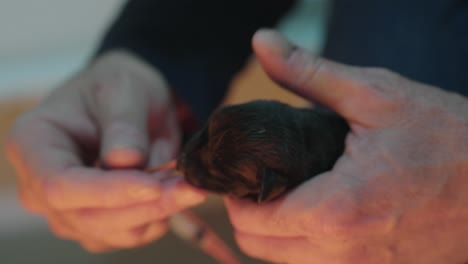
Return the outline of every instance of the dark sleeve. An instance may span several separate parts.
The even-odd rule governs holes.
[[[167,79],[177,95],[187,103],[198,120],[203,122],[222,99],[233,75],[241,69],[251,52],[250,40],[254,32],[261,27],[272,27],[278,20],[293,4],[294,0],[175,0],[130,0],[124,7],[114,23],[105,36],[99,49],[98,54],[109,50],[123,48],[135,53],[160,70]]]
[[[324,51],[324,56],[330,59],[358,66],[384,67],[414,80],[439,87],[443,89],[459,93],[468,97],[468,1],[458,0],[414,0],[410,1],[404,0],[381,1],[369,0],[352,1],[346,0],[335,0],[329,17],[327,42]]]

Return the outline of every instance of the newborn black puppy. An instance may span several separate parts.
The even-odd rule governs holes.
[[[223,107],[213,113],[204,128],[192,137],[185,146],[177,162],[177,169],[182,172],[189,183],[200,188],[238,198],[249,198],[259,202],[271,201],[296,186],[318,174],[331,169],[339,156],[343,153],[345,137],[349,130],[347,123],[334,113],[310,109],[299,109],[279,102],[262,100],[242,104]]]

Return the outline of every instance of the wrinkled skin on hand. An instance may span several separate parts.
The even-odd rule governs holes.
[[[266,30],[257,33],[252,42],[256,55],[263,67],[274,80],[291,90],[311,100],[330,107],[346,119],[352,128],[346,140],[345,151],[332,169],[304,183],[279,200],[260,206],[247,200],[225,199],[231,220],[235,228],[237,242],[244,251],[251,256],[278,263],[462,263],[468,260],[468,100],[461,96],[409,80],[385,69],[351,67],[315,57],[305,50],[293,47],[277,33]]]
[[[163,175],[150,175],[136,168],[159,165],[173,158],[179,147],[180,129],[176,119],[175,111],[167,85],[160,74],[135,56],[122,51],[115,51],[98,58],[94,63],[56,89],[37,107],[18,119],[11,132],[6,145],[7,155],[17,171],[19,195],[24,206],[31,211],[42,215],[46,218],[51,229],[57,236],[78,242],[86,249],[93,252],[99,252],[144,245],[162,236],[167,229],[166,219],[175,212],[202,202],[205,195],[180,179],[162,183],[159,178]],[[106,167],[115,170],[104,170],[93,166],[97,160]]]

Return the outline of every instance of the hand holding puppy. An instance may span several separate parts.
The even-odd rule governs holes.
[[[288,263],[461,263],[468,260],[466,246],[468,239],[468,100],[461,96],[409,80],[383,69],[351,67],[315,57],[305,50],[293,47],[279,34],[269,31],[260,31],[255,35],[253,42],[255,53],[261,64],[273,80],[304,97],[333,109],[347,120],[351,128],[346,140],[345,152],[332,169],[306,182],[280,199],[269,204],[261,205],[245,200],[226,199],[227,208],[236,231],[237,242],[244,251],[251,256],[274,262]]]

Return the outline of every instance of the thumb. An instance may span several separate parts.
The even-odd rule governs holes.
[[[264,69],[270,77],[284,87],[306,98],[324,105],[335,111],[350,121],[359,121],[369,113],[376,114],[376,110],[383,108],[386,100],[379,89],[375,89],[373,84],[377,82],[372,70],[340,64],[315,56],[309,52],[293,45],[278,33],[272,30],[263,29],[258,31],[254,36],[252,42],[253,48],[257,58]]]
[[[122,74],[117,78],[110,80],[106,80],[98,84],[96,95],[96,105],[98,122],[101,129],[101,148],[100,159],[106,167],[115,168],[131,168],[144,166],[146,162],[149,144],[148,126],[147,122],[149,110],[149,98],[144,89],[140,89],[132,86],[130,77]]]

